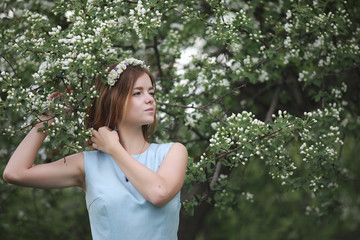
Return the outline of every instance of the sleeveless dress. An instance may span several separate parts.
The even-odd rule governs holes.
[[[176,240],[179,222],[179,212],[181,207],[180,198],[180,192],[164,206],[158,207],[147,201],[133,186],[111,156],[106,153],[99,151],[86,151],[84,154],[84,165],[86,177],[86,204],[88,210],[93,240],[161,240]],[[147,150],[139,155],[131,155],[136,159],[151,170],[155,172],[157,171],[170,148],[173,143],[165,144],[151,144]]]

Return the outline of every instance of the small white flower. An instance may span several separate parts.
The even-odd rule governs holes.
[[[291,28],[294,26],[292,24],[286,23],[284,26],[285,31],[289,33],[291,32]]]
[[[108,83],[111,87],[112,86],[115,84],[115,80],[113,79],[108,79]]]
[[[284,41],[285,48],[286,47],[290,47],[291,45],[291,39],[288,35]]]
[[[287,19],[291,18],[292,14],[291,10],[287,10],[286,15],[286,19]]]

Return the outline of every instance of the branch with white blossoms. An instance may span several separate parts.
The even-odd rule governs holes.
[[[223,98],[235,92],[239,89],[246,87],[246,83],[231,89],[226,93],[214,99],[210,102],[202,106],[187,105],[183,105],[170,103],[161,102],[157,102],[157,104],[162,105],[178,108],[181,108],[194,109],[201,112],[204,112],[215,119],[222,123],[226,125],[226,122],[225,122],[221,119],[213,114],[208,110],[209,107],[214,104],[221,101]]]
[[[257,160],[265,160],[258,163],[266,165],[271,178],[280,180],[281,185],[290,189],[297,189],[301,186],[309,189],[309,194],[316,192],[321,195],[327,184],[329,191],[334,191],[336,185],[332,176],[336,172],[341,171],[333,165],[336,160],[339,148],[342,144],[339,128],[334,126],[335,121],[340,121],[341,108],[336,108],[335,104],[331,110],[327,108],[323,111],[318,110],[313,113],[305,113],[307,117],[303,120],[280,110],[278,116],[273,115],[274,123],[265,124],[254,118],[254,115],[245,111],[236,115],[234,114],[226,119],[227,125],[220,126],[210,140],[209,148],[201,155],[199,160],[190,159],[185,184],[190,186],[196,183],[204,183],[208,189],[200,196],[186,202],[188,209],[197,201],[197,205],[203,201],[215,201],[215,205],[223,209],[233,207],[231,202],[227,202],[221,197],[225,194],[231,195],[235,192],[246,191],[241,185],[242,180],[233,188],[227,173],[241,169],[241,179],[243,179],[248,165]],[[298,163],[289,155],[288,150],[291,142],[299,156],[306,155],[308,159],[303,160],[303,163]],[[322,162],[309,172],[307,168],[307,161],[313,161],[312,165],[322,159],[325,153],[328,160]],[[327,123],[318,120],[325,117],[330,125],[326,130]],[[303,177],[299,178],[299,174],[306,174],[308,181],[304,181]],[[299,149],[298,146],[299,140],[303,142]],[[311,146],[307,147],[309,142],[314,142]],[[308,129],[312,129],[311,133]]]
[[[280,121],[271,125],[265,125],[263,122],[253,118],[253,114],[245,111],[236,115],[234,114],[226,119],[227,126],[219,126],[216,132],[210,140],[210,144],[207,152],[202,154],[199,160],[196,162],[191,158],[187,174],[186,184],[193,185],[193,181],[206,183],[208,190],[202,195],[201,199],[205,200],[209,198],[219,198],[215,196],[221,193],[226,185],[219,184],[219,176],[230,170],[232,171],[242,166],[246,168],[252,158],[264,159],[265,157],[273,159],[278,163],[270,167],[270,173],[274,176],[278,176],[278,178],[286,178],[290,176],[295,168],[294,163],[287,157],[285,153],[279,153],[274,156],[270,149],[272,147],[271,143],[274,138],[283,144],[290,138],[294,138],[293,131],[293,126],[297,120],[291,117],[286,114],[279,116]],[[224,203],[217,202],[219,206],[223,206]],[[227,191],[237,191],[241,188],[234,189]],[[226,166],[223,170],[221,166]],[[226,181],[222,178],[223,183]],[[290,121],[291,118],[294,122]]]

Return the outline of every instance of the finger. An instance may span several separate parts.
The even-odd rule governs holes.
[[[92,147],[95,149],[97,149],[97,145],[94,143],[93,142]]]
[[[98,132],[96,130],[92,130],[92,134],[93,136],[97,135]]]
[[[71,85],[68,85],[66,88],[65,93],[74,93],[74,92],[71,87]]]
[[[113,129],[112,129],[107,126],[105,126],[105,129],[109,131],[113,131]]]
[[[111,132],[115,132],[118,136],[120,136],[118,131],[115,129]]]
[[[58,97],[59,92],[56,92],[52,93],[49,97],[50,102],[51,101],[55,98]]]
[[[69,93],[71,90],[71,86],[69,84],[66,88],[65,93]]]
[[[99,133],[101,131],[111,131],[111,129],[106,126],[103,126],[98,129]]]

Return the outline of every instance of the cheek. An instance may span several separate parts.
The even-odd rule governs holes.
[[[141,108],[141,105],[140,101],[132,100],[134,101],[129,102],[129,107],[128,111],[131,112],[135,112]]]

